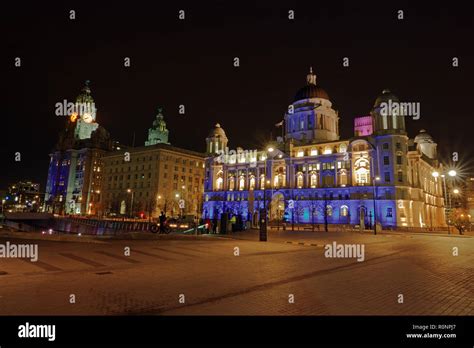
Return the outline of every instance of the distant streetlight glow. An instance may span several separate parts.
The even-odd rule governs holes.
[[[459,188],[458,190],[457,188],[453,190],[454,195],[455,194],[459,194],[460,193]]]
[[[457,174],[458,173],[454,170],[449,170],[448,175],[452,177],[455,177]]]
[[[437,177],[439,177],[439,172],[435,171],[432,173],[432,176],[436,178]]]

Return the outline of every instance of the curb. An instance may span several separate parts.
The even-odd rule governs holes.
[[[318,247],[322,247],[324,246],[319,244],[313,243],[298,242],[292,241],[285,241],[286,244],[300,245],[305,246]]]

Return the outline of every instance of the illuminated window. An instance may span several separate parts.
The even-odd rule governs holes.
[[[297,152],[297,157],[303,157],[304,156],[304,152],[305,151],[301,150]]]
[[[330,154],[332,153],[332,149],[328,146],[324,148],[323,154]]]
[[[362,157],[355,161],[355,179],[357,184],[360,185],[365,185],[369,184],[370,180],[370,178],[369,161],[365,158]]]
[[[356,169],[356,183],[361,185],[365,185],[369,183],[369,171],[365,168],[358,168],[360,169]]]
[[[333,212],[332,206],[328,205],[326,207],[326,212],[328,217],[331,217]]]
[[[345,217],[348,216],[348,206],[344,205],[342,207],[341,205],[340,211],[340,215],[341,217]]]
[[[312,173],[310,177],[310,184],[311,188],[313,188],[317,187],[317,175],[314,173]]]
[[[303,186],[303,177],[302,173],[298,173],[297,176],[297,188],[302,188]]]
[[[255,177],[253,176],[251,176],[249,182],[249,190],[254,190],[255,188]]]
[[[241,190],[241,191],[245,189],[245,181],[244,176],[240,176],[239,181],[239,190]]]
[[[343,170],[342,172],[341,170],[340,177],[340,186],[341,186],[345,187],[347,184],[347,174],[345,170]]]
[[[341,144],[339,147],[339,152],[341,153],[345,153],[347,150],[347,145],[345,144]]]
[[[232,175],[229,179],[229,191],[233,191],[235,187],[235,179]]]
[[[313,156],[319,155],[318,154],[318,153],[317,149],[311,149],[310,155]]]
[[[265,187],[265,177],[262,173],[262,175],[260,175],[260,189],[264,189]]]
[[[216,190],[222,190],[223,188],[223,179],[222,177],[218,177],[216,180]]]

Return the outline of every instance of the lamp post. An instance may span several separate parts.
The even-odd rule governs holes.
[[[267,162],[268,154],[273,152],[275,148],[271,147],[267,147],[265,155],[264,168],[264,177],[263,184],[264,182],[263,193],[264,197],[263,201],[264,205],[263,212],[263,218],[261,215],[260,220],[261,218],[260,230],[259,241],[267,241],[267,234],[268,216],[266,198],[267,175]]]
[[[131,193],[130,208],[130,218],[134,217],[133,216],[133,209],[134,195],[134,191],[130,189],[127,189],[127,193]]]
[[[443,181],[443,187],[445,210],[445,217],[447,221],[448,230],[448,234],[450,234],[450,230],[449,225],[450,221],[449,216],[452,209],[452,205],[451,194],[448,195],[448,191],[446,183],[446,175],[454,179],[457,175],[457,174],[456,170],[452,169],[448,169],[446,170],[440,174],[440,172],[436,171],[432,172],[432,176],[435,178],[441,177]],[[453,189],[453,193],[455,193]]]
[[[373,204],[374,208],[373,219],[374,225],[373,227],[374,231],[374,235],[378,234],[377,233],[376,228],[376,222],[377,224],[376,217],[376,204],[377,192],[377,188],[376,184],[380,179],[380,177],[376,176],[377,177],[373,177]]]

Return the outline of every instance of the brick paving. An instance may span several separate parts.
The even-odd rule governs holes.
[[[376,236],[354,232],[270,231],[268,243],[259,242],[256,230],[208,240],[183,240],[113,241],[97,244],[39,241],[40,264],[16,259],[0,259],[0,315],[100,315],[135,314],[158,315],[375,315],[474,315],[474,237],[434,236],[410,234],[381,234]],[[365,245],[365,261],[359,263],[354,259],[324,258],[324,244],[334,242],[341,243],[359,243]],[[69,294],[76,294],[76,304],[69,304]],[[127,246],[131,248],[131,256],[124,256],[124,250]],[[459,248],[459,256],[452,256],[453,247]],[[181,293],[185,296],[185,304],[178,302]],[[239,247],[240,255],[234,256],[234,247]],[[398,303],[398,294],[403,294],[403,303]],[[288,301],[290,294],[294,295],[294,304]],[[18,243],[35,241],[9,240]]]

